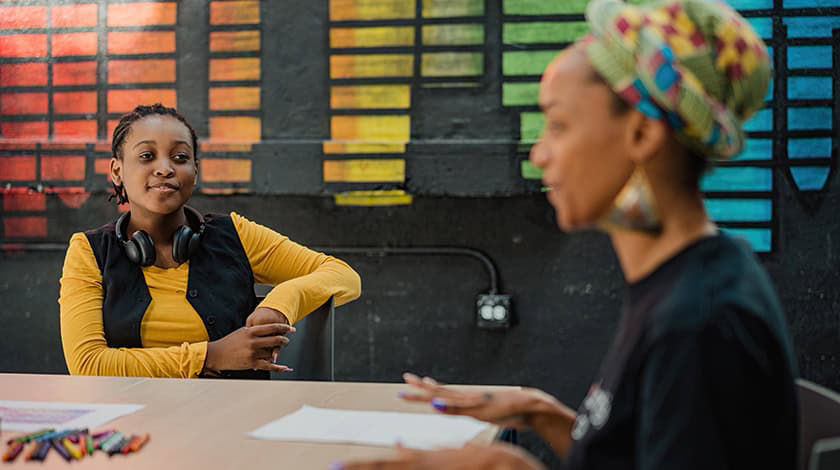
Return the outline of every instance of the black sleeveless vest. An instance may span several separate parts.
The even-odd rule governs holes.
[[[199,248],[190,258],[186,299],[200,315],[211,342],[219,339],[243,326],[247,317],[258,304],[254,291],[254,279],[250,264],[230,215],[205,215],[206,227],[201,239]],[[129,260],[116,236],[115,224],[112,223],[86,233],[103,278],[103,322],[105,338],[109,347],[142,348],[141,335],[142,318],[151,301],[151,297],[140,266]],[[268,371],[226,371],[222,376],[234,378],[269,378]]]

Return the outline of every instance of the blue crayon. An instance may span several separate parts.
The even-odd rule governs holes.
[[[61,442],[61,439],[51,439],[50,441],[52,445],[61,456],[68,462],[72,461],[72,457],[70,454]]]

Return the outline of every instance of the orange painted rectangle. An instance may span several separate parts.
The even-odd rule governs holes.
[[[85,179],[85,156],[45,156],[41,158],[41,181],[81,181]]]
[[[201,160],[201,178],[203,182],[242,182],[246,183],[251,181],[252,163],[250,159],[227,159],[205,158]]]
[[[23,64],[10,64],[0,65],[0,87],[25,86],[43,86],[47,84],[47,64],[43,63],[25,63]]]
[[[43,216],[17,217],[7,217],[3,218],[4,231],[3,236],[7,238],[43,238],[47,236],[47,219]]]
[[[53,125],[54,139],[78,139],[95,140],[97,136],[97,120],[67,120],[65,121],[54,121]]]
[[[48,136],[49,130],[48,122],[4,122],[0,127],[2,131],[1,139],[44,139]]]
[[[7,193],[3,194],[3,207],[4,211],[42,211],[46,210],[46,196],[44,193],[34,192],[29,192],[25,193]]]
[[[52,56],[89,56],[97,54],[98,46],[97,42],[98,40],[96,32],[83,32],[79,33],[54,34],[52,37]]]
[[[93,85],[97,84],[97,63],[93,61],[87,61],[83,62],[77,62],[57,63],[53,64],[53,84],[60,86]]]
[[[210,33],[210,52],[231,52],[254,51],[259,51],[261,47],[260,38],[260,31],[256,30],[250,31],[214,31]]]
[[[108,32],[108,54],[122,54],[127,55],[161,53],[174,53],[176,48],[175,43],[175,32],[163,31],[158,32],[150,31],[145,31],[141,32]]]
[[[113,133],[115,129],[119,123],[119,119],[107,120],[107,131],[106,138],[109,143],[112,140]],[[107,152],[111,152],[111,148],[110,144],[107,144],[100,147],[95,148],[95,151]]]
[[[75,150],[84,151],[86,145],[78,143],[58,142],[47,142],[41,144],[41,150]]]
[[[209,110],[256,110],[260,109],[260,87],[214,87],[209,89]]]
[[[230,81],[253,80],[260,80],[261,75],[260,62],[260,58],[232,58],[230,59],[211,59],[209,66],[209,75],[210,81]]]
[[[94,161],[94,172],[97,174],[110,175],[110,170],[111,158],[100,158],[95,160]]]
[[[55,114],[95,114],[97,111],[97,91],[91,91],[89,92],[55,92],[53,95],[53,109]]]
[[[31,181],[36,179],[36,156],[13,156],[11,157],[0,157],[0,181]]]
[[[260,2],[256,0],[250,1],[214,1],[210,2],[210,25],[216,25],[249,24],[260,24]]]
[[[0,114],[5,115],[21,115],[44,114],[48,114],[48,98],[46,93],[36,92],[38,93],[5,93],[0,96]]]
[[[108,5],[107,20],[108,26],[135,26],[158,25],[172,25],[176,24],[177,14],[177,7],[176,3],[143,2],[141,3],[112,3]]]
[[[230,142],[255,142],[261,140],[261,122],[260,118],[250,117],[209,117],[209,132],[211,140],[218,140]]]
[[[108,82],[114,84],[164,83],[174,83],[176,79],[176,63],[174,59],[165,59],[161,60],[112,60],[108,61]]]
[[[13,35],[0,35],[0,57],[14,58],[29,57],[42,57],[46,56],[47,46],[46,35],[42,34],[17,34]]]
[[[242,152],[251,152],[253,149],[253,145],[249,143],[223,143],[202,141],[199,145],[201,152],[206,153]]]
[[[94,3],[89,4],[71,5],[56,5],[51,8],[51,25],[53,28],[66,27],[93,27],[97,26],[98,14],[98,6]]]
[[[130,111],[138,105],[150,105],[159,102],[168,107],[175,107],[177,103],[176,91],[173,89],[138,89],[136,90],[109,90],[107,96],[107,109],[109,113],[122,113]]]
[[[42,6],[0,6],[0,29],[25,29],[46,28],[46,7]]]

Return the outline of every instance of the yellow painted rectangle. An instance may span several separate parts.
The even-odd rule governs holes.
[[[383,190],[381,191],[354,191],[339,193],[334,196],[336,205],[343,206],[360,206],[367,207],[386,206],[409,205],[413,202],[413,196],[402,190]]]
[[[209,117],[209,129],[210,139],[215,141],[234,142],[256,142],[261,140],[261,122],[260,118],[250,117]]]
[[[251,192],[249,188],[236,188],[232,187],[228,188],[215,188],[201,187],[200,190],[201,193],[211,195],[227,195],[244,194],[248,194]]]
[[[413,54],[372,54],[368,55],[330,55],[330,75],[332,79],[353,78],[396,77],[413,77]]]
[[[260,109],[260,87],[211,87],[209,90],[209,110],[256,110]]]
[[[331,91],[331,109],[408,109],[411,104],[411,85],[357,85],[355,86],[332,86]]]
[[[395,116],[380,115],[376,116],[332,116],[331,121],[331,134],[333,140],[359,140],[408,142],[410,138],[410,116],[406,115]]]
[[[201,178],[203,182],[213,183],[220,182],[250,182],[252,173],[252,163],[250,159],[230,159],[204,158],[200,160]]]
[[[421,68],[423,77],[441,77],[464,76],[479,76],[483,74],[483,53],[477,52],[441,52],[437,53],[424,53],[421,60],[422,64]]]
[[[416,0],[329,0],[330,21],[400,19],[413,19],[416,15]]]
[[[248,0],[246,1],[214,1],[210,3],[210,25],[216,25],[255,24],[260,24],[260,5],[258,0]]]
[[[210,81],[230,81],[253,80],[259,80],[261,76],[260,62],[260,58],[231,58],[229,59],[210,59],[209,70],[209,75]]]
[[[375,27],[353,28],[332,28],[330,31],[330,47],[335,48],[372,47],[399,46],[413,46],[415,28],[411,26],[402,26],[398,27]]]
[[[484,43],[484,26],[481,24],[448,24],[446,25],[425,25],[422,29],[422,40],[424,45],[480,45]]]
[[[261,47],[260,36],[260,31],[254,30],[252,31],[216,31],[210,32],[210,52],[236,52],[259,51]]]
[[[377,182],[403,182],[405,178],[405,160],[401,159],[359,159],[355,160],[325,160],[323,164],[323,170],[324,182],[341,182],[354,183]]]
[[[428,18],[453,17],[480,16],[484,16],[484,0],[423,0],[423,17]],[[556,0],[561,2],[566,0]],[[550,0],[543,0],[547,2]]]
[[[406,143],[390,142],[375,142],[367,141],[361,142],[349,141],[325,141],[323,144],[323,150],[325,154],[378,154],[401,153],[405,153]]]

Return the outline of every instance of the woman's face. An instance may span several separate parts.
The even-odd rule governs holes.
[[[111,160],[111,175],[115,183],[124,185],[132,210],[140,209],[157,214],[170,214],[178,210],[189,200],[195,187],[197,176],[197,165],[190,132],[184,124],[172,116],[160,115],[151,115],[140,119],[132,124],[122,146],[122,158]]]
[[[530,159],[532,163],[543,170],[543,182],[549,189],[546,197],[555,209],[558,225],[565,230],[591,227],[607,212],[616,196],[629,178],[635,166],[628,154],[628,135],[627,113],[619,114],[613,110],[613,93],[603,84],[593,80],[594,70],[579,46],[575,46],[557,59],[548,68],[541,84],[539,101],[545,117],[545,126],[540,140],[532,149]]]

